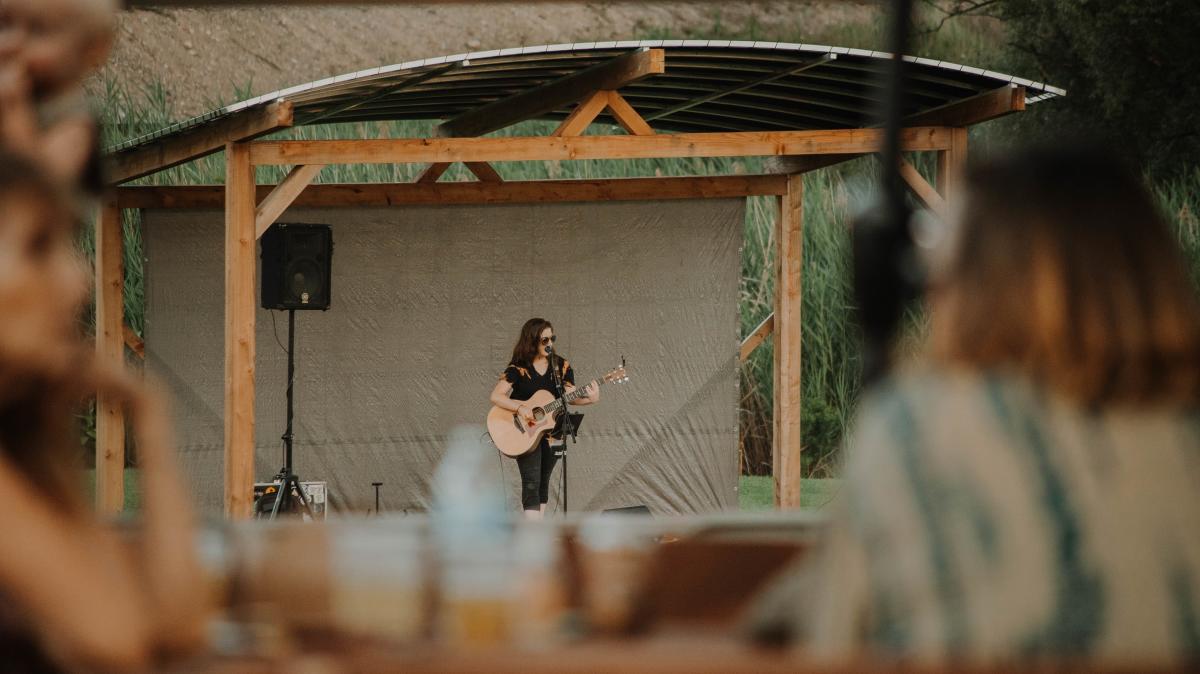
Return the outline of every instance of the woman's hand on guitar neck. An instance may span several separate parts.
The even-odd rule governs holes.
[[[596,380],[592,380],[589,384],[586,385],[581,393],[581,397],[575,399],[571,404],[578,405],[586,405],[595,403],[599,401],[599,385]],[[574,391],[575,387],[568,384],[568,391]]]

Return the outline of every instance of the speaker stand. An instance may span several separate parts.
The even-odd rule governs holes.
[[[278,516],[284,503],[288,503],[285,512],[291,509],[293,497],[297,499],[310,518],[316,520],[309,500],[293,468],[293,421],[294,361],[295,309],[289,309],[287,363],[286,418],[286,428],[282,438],[284,445],[284,465],[274,479],[281,484],[268,519],[273,520]]]

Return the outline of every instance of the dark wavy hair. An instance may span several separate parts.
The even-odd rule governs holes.
[[[535,317],[526,321],[522,328],[517,341],[513,349],[511,363],[522,367],[531,367],[533,359],[538,355],[540,344],[540,333],[547,328],[553,329],[553,325],[548,321],[542,318]],[[555,353],[554,363],[561,361],[561,356]]]

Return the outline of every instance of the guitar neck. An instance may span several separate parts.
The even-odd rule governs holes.
[[[569,392],[566,392],[564,397],[567,402],[571,402],[579,398],[584,396],[586,385],[584,386],[578,386],[573,390]],[[598,387],[604,385],[606,382],[602,379],[597,379],[596,382]]]
[[[570,403],[582,397],[586,386],[577,386],[574,390],[565,392],[565,393],[562,399],[556,399],[550,406],[555,412],[559,409],[561,400]],[[597,379],[597,385],[602,387],[606,382],[602,379]]]

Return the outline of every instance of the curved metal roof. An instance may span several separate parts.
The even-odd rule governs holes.
[[[107,149],[116,153],[193,130],[241,111],[283,99],[293,103],[296,125],[362,121],[448,118],[577,72],[638,49],[659,48],[665,50],[666,72],[621,87],[621,95],[658,130],[686,132],[795,130],[870,127],[881,95],[878,73],[889,53],[824,45],[720,40],[648,40],[532,46],[443,56],[363,70],[276,91],[230,105]],[[949,62],[906,56],[912,78],[908,101],[911,115],[937,109],[1008,85],[1025,86],[1027,104],[1065,94],[1064,90],[1043,83]],[[541,115],[540,119],[559,120],[569,114],[572,105]]]

